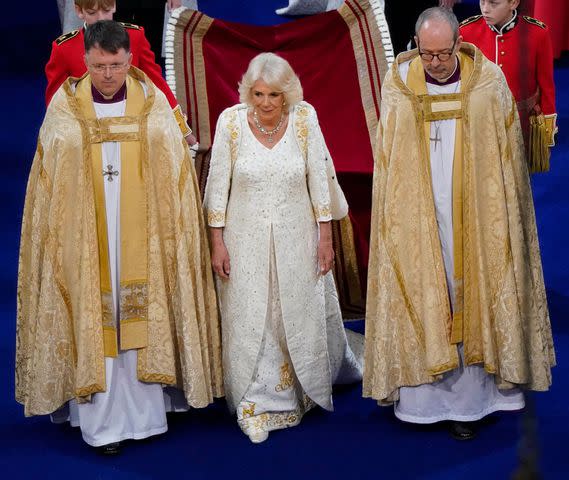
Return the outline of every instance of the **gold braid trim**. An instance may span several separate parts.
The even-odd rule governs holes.
[[[138,375],[139,381],[150,383],[157,383],[165,385],[176,385],[176,378],[172,375],[153,373],[144,373]]]
[[[544,119],[546,128],[546,132],[548,141],[548,146],[551,147],[555,146],[555,136],[558,132],[558,128],[556,124],[557,114],[551,114],[547,115],[544,115]]]
[[[438,365],[427,370],[428,374],[432,376],[437,376],[448,371],[458,368],[458,362],[455,361],[451,361],[444,364]]]
[[[522,18],[528,23],[538,26],[543,29],[546,29],[547,27],[545,23],[541,22],[541,21],[529,16],[523,16]]]
[[[172,110],[176,121],[181,131],[183,136],[185,137],[191,134],[192,130],[189,125],[186,117],[182,111],[180,105],[178,105]]]
[[[126,29],[132,29],[141,30],[141,27],[138,25],[132,23],[124,22],[118,22]]]
[[[62,35],[58,37],[55,41],[55,42],[58,46],[67,41],[73,38],[79,34],[80,30],[76,29]]]
[[[461,27],[475,22],[482,18],[482,15],[474,15],[476,16],[472,16],[462,21],[460,24]]]
[[[84,398],[96,393],[104,392],[105,390],[104,386],[96,383],[91,385],[77,389],[76,388],[75,394],[78,399]]]

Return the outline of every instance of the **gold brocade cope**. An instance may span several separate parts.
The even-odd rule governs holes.
[[[102,171],[93,165],[92,149],[100,142],[121,136],[122,144],[140,144],[139,163],[131,163],[123,157],[120,174],[144,180],[146,191],[147,261],[147,290],[146,347],[136,349],[136,380],[180,389],[190,407],[204,407],[223,394],[220,327],[209,250],[196,176],[188,146],[181,133],[165,95],[157,89],[143,72],[133,67],[128,72],[128,94],[131,101],[141,85],[145,98],[141,113],[127,111],[124,119],[110,122],[86,117],[84,105],[79,101],[77,87],[87,79],[69,78],[52,98],[39,134],[38,145],[29,176],[22,225],[18,276],[15,399],[24,405],[26,416],[52,413],[74,397],[80,402],[90,401],[96,393],[106,391],[104,313],[101,298],[100,239],[94,182],[95,176],[102,178]],[[134,124],[128,119],[140,117]]]
[[[461,92],[450,94],[428,95],[424,71],[420,56],[411,61],[407,78],[407,85],[412,92],[419,97],[424,125],[424,132],[426,160],[426,167],[431,178],[430,165],[430,145],[427,141],[431,135],[431,122],[452,119],[456,119],[453,166],[453,198],[452,202],[453,228],[454,285],[452,307],[452,321],[449,326],[449,334],[451,343],[455,344],[463,342],[463,307],[464,303],[463,256],[464,243],[463,238],[463,210],[464,206],[463,197],[464,184],[463,175],[463,127],[462,123],[464,98]],[[463,53],[459,53],[458,57],[460,65],[461,85],[468,82],[474,68],[474,63],[472,59]]]
[[[78,82],[76,93],[82,112],[86,119],[88,141],[92,166],[98,241],[105,356],[118,356],[117,328],[120,323],[120,350],[126,350],[147,347],[148,289],[147,285],[148,253],[147,206],[145,175],[147,159],[141,144],[141,131],[145,130],[143,111],[146,97],[140,83],[127,76],[127,97],[124,117],[97,118],[93,105],[90,76]],[[105,180],[101,144],[105,142],[120,142],[121,186],[120,209],[120,267],[119,312],[115,312],[109,263],[108,240],[104,184]]]
[[[457,119],[453,179],[453,236],[456,248],[462,248],[462,262],[456,262],[453,278],[462,277],[462,306],[455,301],[455,312],[462,308],[462,326],[450,314],[449,295],[430,171],[428,136],[423,101],[403,80],[402,73],[419,55],[417,49],[400,54],[383,83],[380,127],[378,133],[375,161],[371,240],[366,311],[363,396],[374,398],[385,405],[398,401],[400,388],[435,383],[442,375],[459,367],[460,359],[455,341],[462,335],[463,365],[480,365],[501,390],[518,386],[533,390],[547,390],[551,383],[555,355],[545,292],[533,202],[520,123],[513,97],[502,72],[472,44],[462,43],[460,52],[473,60],[472,74],[461,57],[461,118]],[[457,158],[457,136],[462,133],[462,159]],[[457,208],[457,186],[462,184],[462,202]],[[459,221],[455,215],[460,212],[462,216],[461,235],[456,239]]]

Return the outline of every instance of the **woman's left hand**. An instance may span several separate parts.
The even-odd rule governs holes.
[[[324,222],[319,224],[320,226],[320,235],[317,252],[319,273],[323,275],[327,274],[332,268],[334,264],[334,253],[332,241],[331,222]]]

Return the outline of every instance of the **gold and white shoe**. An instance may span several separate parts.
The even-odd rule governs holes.
[[[258,432],[253,432],[248,434],[249,438],[251,442],[256,444],[261,443],[268,439],[269,433],[270,432],[264,431],[256,431]]]

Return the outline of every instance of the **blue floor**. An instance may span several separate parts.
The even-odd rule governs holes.
[[[46,417],[24,418],[22,408],[14,400],[14,373],[15,303],[19,232],[26,180],[44,110],[43,90],[45,86],[43,67],[49,54],[49,41],[57,36],[58,28],[54,2],[45,2],[44,10],[12,24],[5,18],[0,37],[6,47],[0,78],[0,90],[3,94],[0,145],[1,174],[0,207],[3,228],[0,237],[0,315],[3,327],[0,337],[0,475],[4,478],[33,479],[37,478],[130,479],[178,478],[199,479],[226,478],[236,479],[285,478],[338,479],[342,478],[455,479],[508,479],[519,464],[518,453],[523,450],[527,420],[531,427],[532,416],[514,413],[489,416],[475,442],[460,443],[452,440],[441,426],[418,427],[398,422],[389,408],[380,408],[371,400],[361,398],[361,386],[337,389],[335,393],[335,413],[313,410],[294,430],[274,432],[264,444],[253,446],[241,432],[221,401],[210,408],[169,416],[169,433],[152,439],[129,443],[119,458],[104,458],[97,455],[82,441],[79,431],[68,426],[52,425]],[[534,395],[537,425],[536,453],[543,479],[563,479],[569,476],[569,449],[565,443],[569,424],[569,328],[569,264],[566,253],[569,242],[569,135],[569,55],[556,68],[560,135],[553,154],[551,174],[534,176],[533,183],[545,274],[558,359],[551,392]],[[234,6],[239,2],[201,0],[202,9],[215,16],[244,21],[245,13]],[[242,2],[255,13],[255,23],[274,23],[270,11],[287,2]]]

